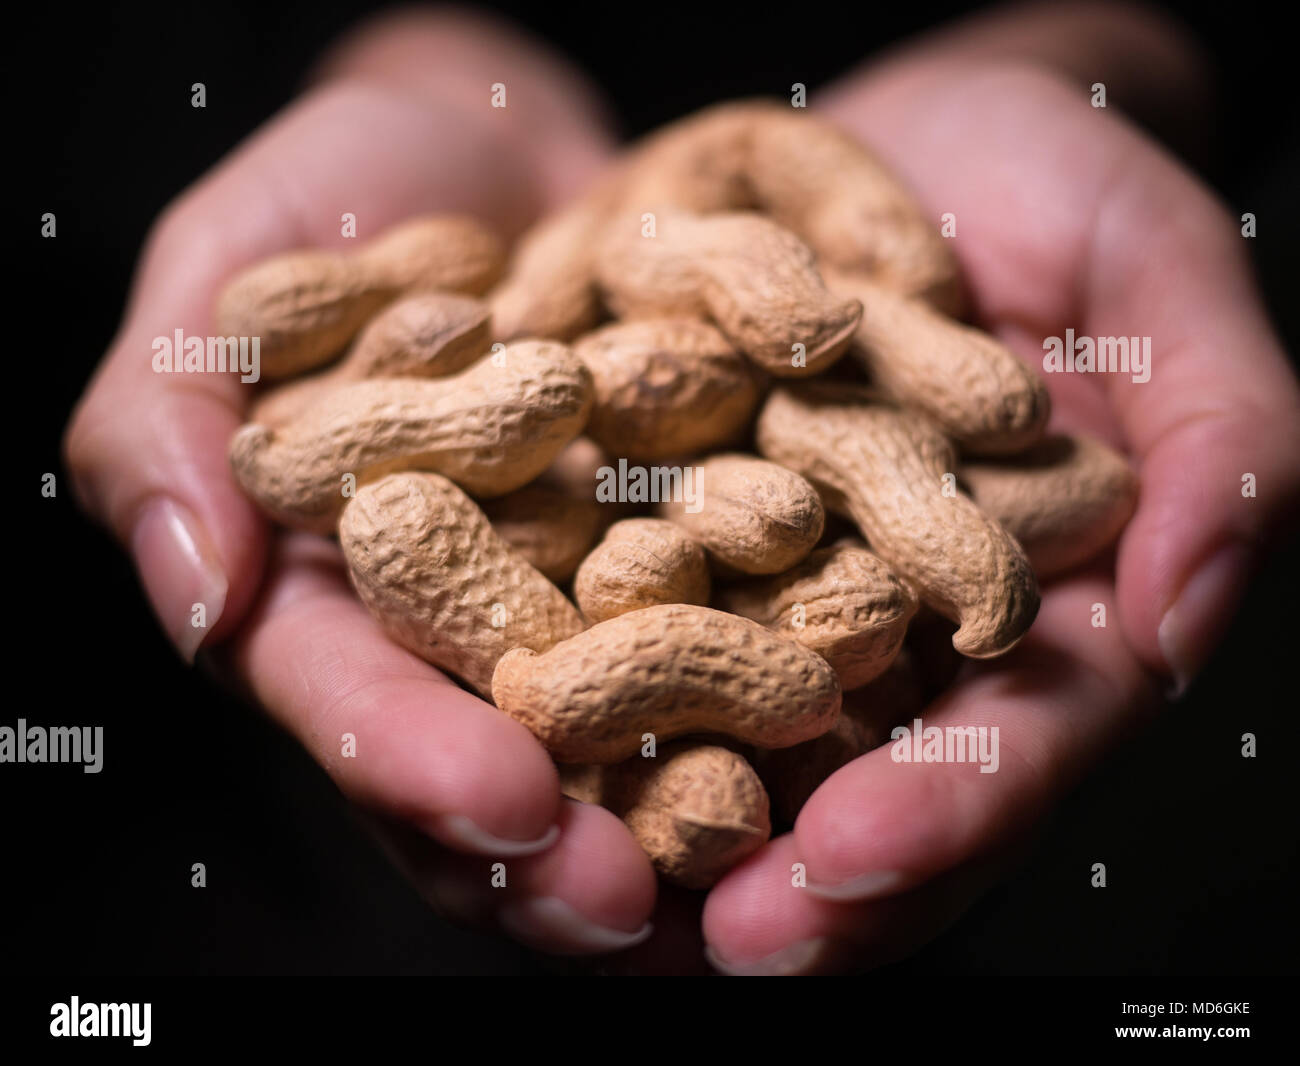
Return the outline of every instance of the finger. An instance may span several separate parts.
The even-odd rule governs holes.
[[[1090,106],[1080,92],[1040,69],[939,66],[938,62],[843,86],[829,102],[833,112],[896,163],[932,212],[953,211],[961,233],[955,245],[986,322],[1015,324],[1041,358],[1043,337],[1150,337],[1150,378],[1143,382],[1131,374],[1097,375],[1119,429],[1138,459],[1143,489],[1137,513],[1120,544],[1118,605],[1124,629],[1143,662],[1185,686],[1223,633],[1264,540],[1294,509],[1300,486],[1300,392],[1253,288],[1239,231],[1206,189],[1122,120]],[[943,160],[962,158],[960,182]]]
[[[389,640],[358,601],[346,580],[338,547],[322,539],[299,534],[281,539],[269,573],[266,591],[229,647],[230,662],[255,699],[302,744],[350,799],[363,806],[407,822],[449,847],[502,859],[534,853],[553,845],[557,833],[558,779],[551,760],[528,731]]]
[[[801,860],[794,835],[788,834],[774,840],[716,887],[705,904],[703,919],[707,958],[720,973],[733,976],[795,976],[855,972],[881,966],[908,956],[954,923],[984,892],[1003,878],[1019,857],[1022,849],[1011,848],[991,854],[935,879],[910,892],[883,899],[849,904],[828,902],[800,887],[795,873]]]
[[[1098,577],[1079,577],[1047,592],[1036,624],[1018,648],[993,666],[975,668],[921,715],[922,740],[933,735],[925,730],[986,729],[977,750],[972,732],[969,749],[947,755],[940,745],[936,761],[917,761],[921,746],[911,738],[916,728],[837,771],[812,796],[799,815],[794,832],[811,893],[833,901],[872,899],[905,891],[973,859],[1027,830],[1135,720],[1134,708],[1152,712],[1159,704],[1146,673],[1126,646],[1118,625],[1096,626],[1097,607],[1113,603],[1113,590]]]
[[[480,118],[495,80],[484,73],[496,70],[506,91],[506,106],[492,110],[493,122],[504,130],[509,141],[527,147],[531,170],[545,209],[561,204],[605,166],[615,147],[614,123],[602,93],[585,75],[519,28],[486,13],[452,9],[436,11],[407,10],[382,14],[347,37],[321,60],[314,75],[320,80],[363,79],[409,87]]]
[[[424,75],[402,76],[402,65],[428,67],[437,56],[458,49],[465,26],[395,20],[339,55],[324,82],[267,126],[167,211],[149,238],[123,325],[66,431],[65,456],[82,501],[132,552],[151,602],[175,645],[189,659],[203,642],[221,639],[248,609],[266,551],[264,524],[232,481],[225,448],[239,421],[245,392],[235,374],[155,374],[154,338],[212,336],[214,299],[221,282],[250,261],[296,246],[345,248],[339,221],[342,212],[355,213],[362,233],[372,235],[409,214],[436,209],[466,212],[516,229],[555,192],[537,184],[535,146],[511,139],[550,91],[529,84],[533,71],[514,40],[500,43],[498,62],[515,73],[517,118],[509,129],[494,120],[486,87],[478,112],[471,112],[452,85]],[[366,77],[376,55],[392,52],[390,81]],[[493,50],[491,35],[474,41],[480,58]],[[394,52],[394,35],[405,38]]]
[[[978,13],[892,49],[871,67],[872,74],[882,77],[899,68],[920,63],[959,61],[969,63],[1033,64],[1058,73],[1090,92],[1097,82],[1106,85],[1108,102],[1164,135],[1171,142],[1197,152],[1205,150],[1208,126],[1204,116],[1213,112],[1213,82],[1211,61],[1203,45],[1168,13],[1131,5],[1087,0],[1083,2],[1046,2],[1008,5]]]
[[[502,932],[537,950],[560,955],[602,955],[632,948],[652,935],[650,918],[655,902],[655,878],[647,860],[619,819],[601,808],[565,801],[559,813],[560,836],[554,847],[536,856],[505,859],[454,854],[390,822],[376,826],[385,849],[434,909],[450,920],[479,929]]]

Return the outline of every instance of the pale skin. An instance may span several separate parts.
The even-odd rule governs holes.
[[[870,144],[911,186],[929,216],[956,215],[955,244],[980,322],[1038,365],[1044,336],[1151,335],[1154,367],[1149,383],[1049,375],[1058,428],[1087,430],[1128,451],[1141,473],[1142,499],[1113,559],[1048,586],[1031,635],[1006,659],[971,667],[924,715],[927,724],[998,725],[1002,747],[999,773],[980,776],[967,765],[896,765],[882,748],[836,772],[807,803],[793,832],[775,839],[701,898],[657,890],[650,865],[616,817],[560,798],[552,763],[527,731],[385,639],[346,583],[336,547],[319,538],[273,532],[234,485],[225,452],[250,397],[235,380],[153,374],[149,340],[177,329],[206,336],[217,288],[242,265],[301,245],[342,248],[339,214],[354,211],[370,235],[411,214],[447,209],[474,212],[510,233],[580,189],[613,153],[593,90],[561,62],[503,27],[459,16],[401,14],[364,28],[330,55],[306,94],[164,212],[147,245],[121,328],[72,420],[65,449],[83,501],[131,550],[155,611],[186,657],[201,648],[307,748],[351,799],[375,815],[375,825],[422,891],[448,916],[504,932],[544,952],[595,955],[624,949],[620,963],[643,970],[688,970],[705,956],[724,972],[824,973],[879,964],[909,952],[939,932],[1004,873],[1051,804],[1203,665],[1230,621],[1265,539],[1276,531],[1300,494],[1300,391],[1255,292],[1239,220],[1173,157],[1122,115],[1126,106],[1159,120],[1169,104],[1205,93],[1197,54],[1169,27],[1122,9],[1052,7],[990,17],[921,41],[835,83],[812,103]],[[508,70],[509,108],[489,109],[487,70]],[[188,627],[194,601],[208,605],[208,631]],[[490,888],[488,867],[504,860],[509,887]],[[1111,106],[1091,107],[1089,85],[1106,82]],[[358,758],[338,757],[345,732],[357,735]],[[1254,473],[1259,495],[1242,498],[1241,476]],[[793,864],[805,866],[809,888],[791,887]],[[1094,603],[1107,604],[1109,625],[1093,627]]]

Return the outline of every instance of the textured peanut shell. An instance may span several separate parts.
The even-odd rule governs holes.
[[[888,741],[891,729],[920,713],[925,703],[921,684],[906,662],[900,659],[875,681],[844,696],[841,715],[831,729],[820,737],[789,748],[755,753],[756,766],[771,799],[773,814],[786,823],[793,823],[811,794],[837,770]]]
[[[266,425],[283,425],[320,400],[330,388],[343,383],[379,377],[405,377],[436,378],[458,372],[477,359],[488,348],[490,316],[485,304],[472,298],[448,293],[421,293],[395,301],[371,320],[358,336],[348,353],[338,364],[310,376],[292,380],[268,391],[251,408],[248,420]]]
[[[759,398],[758,381],[749,364],[714,326],[693,319],[651,319],[613,323],[581,338],[573,349],[593,374],[594,402],[586,433],[612,453],[631,460],[650,462],[708,450],[734,442],[753,414]]]
[[[558,583],[571,578],[594,544],[605,524],[606,509],[592,499],[577,498],[560,490],[537,482],[504,496],[484,502],[483,509],[496,533],[522,557],[549,579]]]
[[[507,347],[499,360],[489,355],[459,374],[430,381],[403,379],[361,381],[333,388],[317,404],[281,428],[247,424],[231,439],[231,461],[239,483],[268,513],[285,525],[316,532],[330,532],[344,503],[343,475],[353,474],[358,485],[401,470],[420,469],[443,473],[477,496],[500,496],[534,479],[583,427],[590,407],[591,387],[589,372],[565,346],[550,342],[524,341]]]
[[[951,320],[920,301],[902,296],[867,278],[827,272],[825,281],[834,292],[860,300],[864,310],[848,352],[866,369],[875,387],[899,404],[926,413],[968,453],[1002,456],[1026,449],[1042,436],[1050,413],[1050,399],[1043,382],[1025,361],[988,334]]]
[[[808,111],[768,101],[740,101],[714,106],[659,130],[636,148],[624,168],[619,197],[620,205],[636,214],[658,203],[702,213],[744,209],[760,210],[807,242],[823,265],[866,274],[901,293],[918,295],[948,310],[957,311],[964,300],[956,261],[945,241],[907,190],[869,150],[841,129]]]
[[[487,697],[497,661],[512,648],[525,647],[540,652],[582,631],[583,621],[563,594],[496,534],[477,505],[449,480],[437,474],[409,472],[391,475],[361,489],[344,510],[338,532],[351,579],[362,601],[396,643],[460,678]]]
[[[824,266],[865,273],[891,289],[922,298],[954,313],[964,302],[957,262],[935,221],[927,218],[914,198],[872,152],[844,131],[806,111],[775,105],[753,123],[748,168],[755,200],[772,218],[799,234],[813,249]]]
[[[631,611],[660,604],[680,603],[708,605],[710,590],[710,576],[704,550],[682,530],[667,521],[650,518],[633,518],[618,522],[610,527],[603,540],[578,567],[574,583],[574,597],[585,618],[591,622],[600,622]]]
[[[697,513],[687,511],[685,501],[660,503],[658,509],[661,516],[673,521],[703,545],[724,574],[776,574],[789,569],[807,556],[820,538],[825,520],[823,504],[814,486],[789,468],[751,456],[729,453],[711,457],[699,465]]]
[[[218,297],[215,316],[218,335],[260,337],[261,377],[269,382],[316,368],[336,356],[376,311],[406,291],[437,290],[481,294],[495,282],[504,265],[504,249],[497,237],[474,220],[455,216],[430,216],[400,224],[352,254],[302,250],[272,257],[249,267],[230,281]]]
[[[491,690],[497,707],[529,728],[559,762],[612,763],[633,755],[641,747],[643,734],[652,732],[660,743],[688,733],[719,733],[763,748],[790,746],[826,732],[839,714],[840,687],[833,670],[819,656],[747,619],[699,606],[676,604],[645,608],[605,621],[541,654],[518,647],[499,661]]]
[[[641,214],[626,212],[613,214],[606,226],[596,260],[597,277],[610,308],[622,318],[694,317],[711,319],[733,344],[764,370],[781,377],[805,377],[826,368],[846,349],[862,309],[857,300],[834,297],[826,288],[814,266],[812,252],[795,235],[758,214],[726,213],[702,216],[654,206],[655,236],[643,236]],[[802,361],[796,361],[795,344],[804,345]]]
[[[540,220],[521,237],[511,258],[507,275],[489,296],[496,339],[504,341],[536,336],[568,341],[593,328],[600,319],[602,309],[595,282],[594,252],[607,209],[599,193],[591,194]]]
[[[929,418],[874,402],[869,392],[846,385],[825,386],[809,383],[778,388],[770,395],[758,420],[757,441],[762,454],[805,475],[822,493],[828,507],[851,515],[872,548],[933,607],[960,624],[952,643],[964,656],[989,659],[1011,650],[1031,625],[1039,605],[1037,582],[1021,548],[1005,529],[959,491],[944,496],[944,475],[958,471],[952,445]]]
[[[690,889],[706,889],[768,840],[771,831],[768,798],[759,777],[743,756],[724,747],[692,741],[677,741],[660,747],[655,758],[635,756],[625,762],[603,766],[559,766],[562,793],[580,801],[603,806],[622,818],[659,873],[667,880]]]
[[[729,585],[720,590],[715,606],[751,619],[817,652],[834,668],[845,691],[861,687],[884,673],[899,653],[909,622],[917,608],[917,598],[911,588],[897,578],[883,561],[858,541],[846,540],[814,551],[801,563],[777,576]]]
[[[1040,581],[1063,573],[1091,559],[1111,545],[1127,523],[1137,504],[1138,480],[1127,459],[1104,444],[1084,436],[1053,436],[1026,452],[999,462],[968,462],[963,468],[963,478],[979,506],[1003,525],[1020,543]]]

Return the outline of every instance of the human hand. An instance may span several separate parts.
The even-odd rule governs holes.
[[[1114,110],[1132,101],[1157,119],[1179,98],[1194,112],[1204,85],[1195,55],[1166,27],[1130,10],[1088,6],[1013,11],[948,31],[831,88],[817,106],[873,147],[903,176],[933,219],[952,211],[958,224],[955,244],[980,322],[1039,367],[1045,337],[1062,336],[1150,336],[1153,371],[1145,384],[1123,375],[1047,374],[1056,428],[1088,432],[1130,453],[1141,476],[1141,500],[1112,563],[1103,563],[1046,586],[1037,622],[1019,647],[996,662],[975,663],[921,716],[926,726],[998,727],[1000,770],[980,775],[970,764],[893,762],[888,745],[863,756],[829,778],[804,807],[792,833],[776,839],[716,886],[704,906],[703,925],[711,959],[726,972],[807,973],[878,965],[907,954],[939,932],[1005,872],[1034,826],[1102,754],[1189,684],[1224,632],[1263,547],[1295,505],[1300,487],[1300,394],[1255,290],[1239,222],[1184,167]],[[1111,109],[1092,108],[1089,85],[1106,82]],[[795,863],[806,866],[808,888],[791,887]],[[1106,604],[1110,621],[1094,629],[1093,604]],[[1242,477],[1254,474],[1259,495],[1243,496]]]
[[[461,15],[404,14],[385,18],[348,38],[325,60],[308,92],[166,210],[150,235],[122,326],[68,428],[64,449],[82,501],[131,551],[154,609],[184,657],[203,648],[314,755],[345,794],[372,813],[417,883],[443,912],[473,922],[500,926],[531,945],[559,953],[611,950],[640,937],[656,891],[648,862],[617,819],[602,810],[561,801],[554,766],[528,732],[384,637],[347,583],[337,546],[320,538],[273,533],[231,477],[226,452],[249,396],[233,375],[162,375],[151,371],[153,337],[214,334],[212,311],[218,290],[240,267],[280,251],[309,246],[340,249],[339,216],[352,211],[364,238],[419,212],[466,212],[512,236],[534,216],[573,194],[603,160],[609,144],[593,95],[577,76],[536,46],[489,20]],[[492,889],[487,868],[495,860],[508,861],[508,888]],[[490,108],[491,83],[508,82],[508,107]],[[343,733],[356,735],[357,758],[339,757]],[[207,628],[190,627],[193,604],[206,607]]]

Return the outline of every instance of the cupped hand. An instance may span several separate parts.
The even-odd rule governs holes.
[[[998,727],[1001,765],[986,775],[970,763],[896,763],[887,744],[839,770],[808,800],[792,833],[776,839],[714,887],[702,917],[710,958],[727,973],[809,973],[877,965],[904,955],[935,935],[998,878],[1057,798],[1091,768],[1098,756],[1189,683],[1223,634],[1266,541],[1294,508],[1300,488],[1300,393],[1252,282],[1243,224],[1188,171],[1119,112],[1128,101],[1160,105],[1199,92],[1197,63],[1177,37],[1145,16],[1107,7],[1017,13],[982,21],[912,49],[831,89],[819,105],[897,168],[935,220],[950,212],[957,222],[953,244],[973,294],[978,320],[1041,368],[1046,337],[1151,337],[1151,371],[1145,384],[1122,374],[1046,374],[1057,429],[1087,432],[1129,452],[1142,480],[1139,506],[1119,544],[1116,558],[1046,586],[1038,620],[1022,643],[1001,661],[968,665],[951,689],[921,714],[925,726]],[[1107,82],[1109,107],[1092,106],[1094,82]],[[1242,492],[1245,475],[1254,475],[1255,496]],[[800,864],[808,887],[794,887]]]
[[[512,237],[535,216],[577,192],[610,151],[602,116],[586,83],[533,43],[489,20],[459,14],[406,14],[385,18],[348,38],[323,62],[308,92],[166,210],[149,239],[122,326],[71,422],[64,447],[81,499],[130,550],[155,611],[183,656],[208,648],[261,705],[304,744],[348,796],[369,811],[395,856],[439,909],[464,921],[503,929],[534,946],[557,953],[602,952],[627,946],[643,935],[656,892],[651,868],[619,820],[602,810],[561,801],[551,760],[527,731],[385,638],[348,586],[337,546],[320,538],[274,533],[238,489],[228,469],[227,446],[250,396],[234,375],[153,373],[152,338],[215,333],[212,312],[218,288],[244,265],[282,251],[310,246],[343,249],[341,215],[353,213],[362,240],[415,213],[467,212]],[[507,107],[491,107],[492,84],[505,82]],[[203,604],[206,626],[194,628],[194,604]],[[355,757],[344,756],[345,734],[352,734]]]

